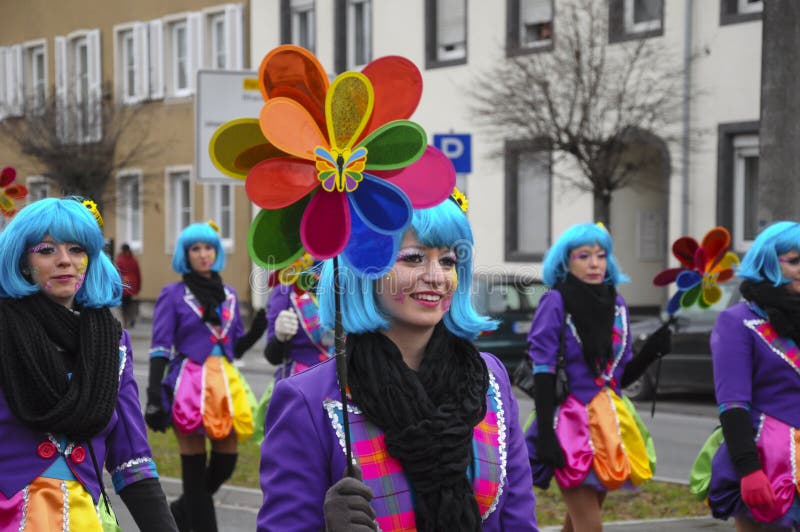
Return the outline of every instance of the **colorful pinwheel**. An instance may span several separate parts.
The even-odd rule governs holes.
[[[272,288],[280,284],[289,286],[293,286],[295,293],[301,295],[312,288],[319,278],[319,272],[314,270],[316,263],[310,254],[306,253],[285,268],[271,272],[269,275],[267,282],[268,287]]]
[[[396,237],[409,226],[413,208],[428,208],[446,199],[455,185],[455,172],[449,160],[435,148],[429,146],[422,126],[407,120],[421,100],[422,77],[415,65],[403,57],[391,56],[374,60],[360,72],[343,72],[331,82],[315,56],[301,47],[285,45],[270,51],[261,63],[258,82],[265,101],[259,119],[240,118],[222,125],[211,139],[210,154],[218,169],[232,177],[246,180],[245,187],[250,200],[263,209],[251,224],[248,241],[252,259],[267,270],[282,269],[307,252],[319,260],[341,255],[344,261],[360,274],[376,278],[388,271],[396,256]]]
[[[707,308],[719,301],[723,293],[718,285],[731,279],[734,275],[734,269],[739,263],[739,258],[735,253],[728,251],[730,244],[730,233],[723,227],[716,227],[705,235],[700,246],[692,237],[681,237],[674,242],[672,248],[673,255],[681,262],[681,267],[664,270],[655,276],[653,283],[658,286],[665,286],[675,281],[678,290],[667,304],[667,311],[671,316],[680,308],[686,308],[696,304],[702,308]]]
[[[0,211],[7,219],[12,217],[19,211],[14,200],[20,200],[25,198],[28,193],[28,189],[23,185],[18,183],[14,183],[16,176],[16,170],[12,167],[4,167],[0,173]]]

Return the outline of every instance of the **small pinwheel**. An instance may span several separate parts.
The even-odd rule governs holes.
[[[28,189],[23,185],[18,183],[14,183],[16,176],[16,170],[12,167],[4,167],[0,173],[0,211],[7,219],[12,217],[19,211],[14,200],[20,200],[25,198],[28,193]]]
[[[246,180],[245,187],[250,200],[263,209],[251,224],[248,240],[251,256],[258,265],[271,270],[284,268],[306,252],[320,260],[341,254],[346,264],[363,275],[376,277],[386,273],[395,259],[395,238],[410,224],[412,208],[429,208],[446,199],[455,185],[455,172],[449,160],[438,150],[429,146],[422,126],[407,120],[420,101],[422,86],[421,74],[413,63],[396,55],[377,59],[366,66],[362,72],[343,72],[331,82],[315,56],[305,49],[287,44],[269,52],[260,65],[259,84],[265,103],[258,119],[242,118],[223,124],[211,139],[210,154],[218,169],[232,177]]]
[[[319,273],[314,269],[315,263],[313,258],[310,254],[306,253],[285,268],[271,272],[269,275],[267,282],[268,287],[272,288],[280,284],[289,286],[293,286],[295,293],[300,295],[312,288],[319,278]]]
[[[653,283],[658,286],[665,286],[675,281],[678,290],[667,304],[667,311],[671,316],[680,308],[686,308],[696,304],[702,308],[707,308],[719,301],[723,293],[718,285],[731,279],[734,275],[734,269],[739,263],[739,258],[735,253],[728,251],[730,244],[730,233],[723,227],[716,227],[707,232],[700,245],[691,237],[681,237],[674,242],[672,248],[673,255],[678,259],[682,266],[665,270],[655,276]]]

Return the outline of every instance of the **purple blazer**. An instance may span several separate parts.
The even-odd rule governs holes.
[[[585,361],[579,337],[572,321],[568,317],[565,335],[564,360],[570,386],[570,393],[587,405],[605,385],[609,385],[620,396],[623,370],[632,357],[629,316],[626,304],[622,296],[617,295],[616,306],[614,349],[614,357],[611,370],[598,380]],[[534,365],[534,373],[547,372],[554,373],[556,365],[564,314],[564,303],[560,292],[551,288],[544,294],[539,303],[528,337],[529,353]]]
[[[797,404],[800,397],[800,353],[797,346],[790,340],[777,336],[763,313],[755,306],[747,302],[741,302],[720,313],[711,335],[711,347],[717,403],[722,404],[751,403],[754,416],[761,412],[780,420],[792,427],[800,427],[800,409]]]
[[[154,308],[152,337],[150,357],[160,356],[169,358],[175,353],[181,353],[201,365],[216,344],[220,346],[230,361],[234,359],[233,349],[236,341],[244,332],[238,304],[238,295],[233,287],[225,285],[226,299],[221,303],[219,311],[222,323],[219,328],[210,326],[202,320],[202,308],[199,302],[182,281],[164,286],[158,297]]]
[[[0,446],[0,492],[8,500],[38,477],[60,457],[64,457],[68,466],[77,479],[91,494],[94,500],[98,502],[100,490],[87,444],[80,442],[67,442],[66,446],[61,446],[60,435],[33,431],[22,424],[10,410],[4,394],[0,393],[0,432],[3,436],[3,442]],[[127,331],[123,331],[120,343],[119,391],[116,406],[109,423],[101,432],[92,438],[91,443],[99,462],[104,462],[107,470],[111,473],[116,492],[133,483],[146,478],[158,478],[139,402],[137,385],[133,373],[132,349]]]
[[[326,490],[342,477],[346,463],[340,399],[333,358],[306,371],[276,383],[267,414],[261,453],[260,477],[264,501],[257,518],[257,527],[260,532],[276,531],[284,532],[324,530],[323,503]],[[494,355],[481,353],[490,371],[490,387],[487,396],[487,417],[476,427],[473,442],[474,463],[470,469],[473,488],[480,492],[478,500],[483,518],[483,530],[495,532],[506,531],[524,532],[537,530],[530,468],[519,420],[518,408],[506,371]],[[351,404],[348,408],[354,454],[364,473],[364,480],[376,496],[371,503],[385,532],[413,527],[413,506],[408,484],[400,464],[385,452],[383,433],[364,418],[357,406]]]

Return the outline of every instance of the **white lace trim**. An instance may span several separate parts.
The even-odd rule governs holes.
[[[69,532],[70,528],[69,519],[69,508],[70,510],[68,491],[66,481],[61,481],[60,486],[63,496],[63,500],[62,513],[63,517],[62,530],[64,532]]]
[[[24,487],[22,496],[23,500],[23,505],[21,519],[20,524],[18,528],[19,532],[23,532],[25,530],[29,503],[29,485]]]
[[[112,473],[113,474],[119,473],[125,470],[144,463],[153,462],[152,458],[148,457],[141,457],[132,459],[125,462],[116,467]]]
[[[497,493],[492,503],[482,517],[484,521],[495,511],[504,491],[505,484],[507,479],[507,430],[503,400],[501,395],[500,390],[493,373],[489,370],[490,388],[493,392],[493,397],[497,406],[498,447],[500,458],[500,477],[499,479]]]

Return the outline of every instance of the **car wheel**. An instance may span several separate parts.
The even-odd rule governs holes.
[[[651,399],[653,395],[653,386],[646,373],[638,379],[623,390],[626,396],[628,396],[631,400],[642,401]]]

